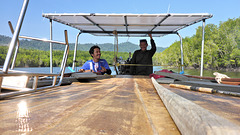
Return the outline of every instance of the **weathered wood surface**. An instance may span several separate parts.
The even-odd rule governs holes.
[[[165,105],[172,117],[182,134],[197,135],[214,134],[218,135],[222,134],[223,135],[229,134],[230,135],[236,134],[236,135],[240,133],[240,126],[237,125],[231,122],[226,119],[215,114],[184,98],[174,93],[160,85],[157,82],[153,77],[152,79],[153,83],[158,93]]]
[[[149,78],[144,77],[118,76],[115,78],[110,78],[87,82],[74,82],[72,85],[59,87],[45,90],[37,93],[32,93],[24,96],[16,97],[6,100],[0,100],[0,133],[3,134],[77,134],[112,134],[145,134],[157,134],[161,135],[166,134],[180,134],[177,128],[159,97]]]
[[[167,84],[174,83],[174,79],[168,78],[160,78],[156,79],[157,82],[161,84]]]
[[[72,72],[71,77],[75,77],[77,79],[86,79],[93,78],[97,78],[97,75],[95,73],[89,72],[86,72],[82,73],[73,73]]]
[[[240,126],[240,98],[238,97],[229,96],[220,94],[210,94],[198,92],[182,90],[182,89],[173,88],[168,85],[162,85],[162,86],[175,93],[193,102],[210,111],[220,116],[225,118],[234,123]]]
[[[183,81],[197,81],[206,82],[210,82],[210,80],[202,79],[194,78],[190,78],[183,75],[177,73],[173,73],[159,72],[155,72],[156,75],[160,75],[168,77],[176,80]]]
[[[233,85],[221,84],[208,82],[194,81],[175,81],[174,84],[178,84],[189,85],[199,87],[203,87],[212,88],[218,90],[227,91],[240,93],[240,86],[238,85]]]
[[[221,81],[222,84],[235,85],[240,85],[240,80],[239,82],[235,82],[225,81]],[[239,89],[240,89],[240,88],[239,87]],[[239,91],[240,93],[240,90]]]

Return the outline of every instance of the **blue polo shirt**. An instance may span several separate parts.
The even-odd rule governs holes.
[[[86,62],[84,64],[81,68],[81,69],[88,70],[93,70],[95,72],[101,72],[101,70],[102,68],[100,67],[105,67],[106,69],[110,69],[108,64],[106,60],[105,59],[101,59],[97,62],[92,61],[94,60],[89,60]]]

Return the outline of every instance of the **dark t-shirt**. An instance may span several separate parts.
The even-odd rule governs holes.
[[[141,50],[136,50],[133,55],[131,63],[134,64],[151,65],[152,65],[152,58],[156,51],[156,47],[155,43],[153,39],[151,39],[151,49],[149,50],[143,51],[140,49]],[[130,74],[135,75],[148,75],[153,73],[153,67],[151,66],[131,66],[130,70]]]

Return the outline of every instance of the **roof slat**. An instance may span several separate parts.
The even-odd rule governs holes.
[[[82,16],[89,21],[94,25],[95,25],[99,28],[105,33],[107,33],[103,28],[99,26],[100,25],[96,23],[90,19],[86,16]],[[109,35],[110,35],[110,34],[109,33]]]

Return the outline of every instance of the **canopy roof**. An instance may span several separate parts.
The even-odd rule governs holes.
[[[167,34],[176,34],[180,30],[188,26],[192,25],[205,19],[211,18],[213,16],[207,13],[187,14],[129,14],[115,14],[81,13],[46,13],[41,16],[46,18],[51,19],[57,22],[70,26],[79,30],[84,33],[88,33],[92,34],[96,36],[114,36],[113,32],[116,30],[119,36],[128,36],[135,37],[133,36],[142,37],[147,36],[147,33],[152,33],[153,36],[163,36]]]

